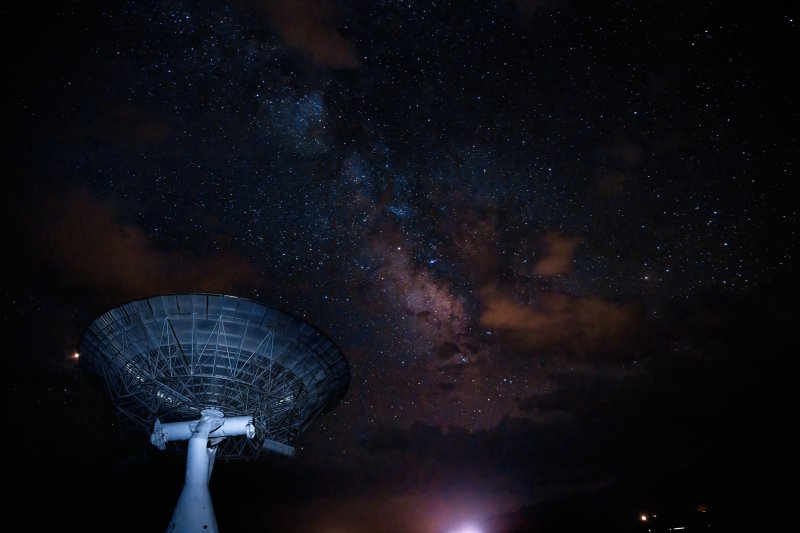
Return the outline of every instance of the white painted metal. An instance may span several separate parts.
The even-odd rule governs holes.
[[[339,347],[324,333],[299,318],[251,300],[216,294],[170,294],[133,301],[111,310],[97,318],[83,334],[79,351],[81,366],[103,380],[126,426],[150,433],[150,441],[159,448],[179,447],[178,441],[189,440],[185,484],[169,526],[168,533],[194,533],[217,532],[208,486],[215,458],[255,458],[265,451],[294,456],[293,441],[316,417],[334,408],[346,393],[350,379],[349,366]]]
[[[185,439],[188,431],[188,450],[186,466],[185,483],[166,533],[219,533],[209,489],[209,483],[217,450],[216,445],[209,446],[209,438],[215,444],[225,437],[244,435],[251,439],[254,435],[252,417],[233,417],[227,420],[221,411],[214,409],[202,410],[200,420],[180,423],[162,424],[154,430],[151,440],[163,439],[176,440]]]
[[[256,434],[254,438],[227,438],[218,444],[217,458],[256,458],[266,451],[275,451],[265,439],[291,447],[294,440],[320,414],[330,411],[345,394],[350,380],[349,366],[341,351],[326,334],[296,317],[253,301],[229,296],[206,294],[172,294],[137,300],[113,309],[99,317],[83,334],[79,351],[81,366],[101,378],[110,393],[126,429],[139,427],[150,436],[158,419],[161,424],[197,419],[201,409],[214,405],[229,417],[251,415]],[[154,445],[176,446],[157,436]],[[187,428],[175,429],[188,437]]]
[[[183,440],[188,440],[192,435],[200,421],[191,421],[167,423],[162,423],[157,418],[151,437],[151,443],[161,449],[165,449],[167,442]],[[255,436],[255,428],[252,416],[238,416],[232,417],[224,418],[223,423],[220,427],[209,433],[209,438],[225,437],[232,436],[239,436],[243,435],[252,438]]]

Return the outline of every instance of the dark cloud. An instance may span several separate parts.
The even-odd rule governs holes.
[[[572,482],[576,491],[583,485],[595,483],[609,474],[598,469],[590,472],[576,462],[577,454],[585,453],[575,433],[577,428],[568,424],[542,423],[520,418],[505,417],[492,429],[472,431],[457,427],[443,428],[417,423],[407,428],[379,427],[372,429],[364,442],[365,448],[373,455],[399,454],[415,461],[423,460],[429,469],[460,472],[465,476],[476,476],[501,469],[508,474],[504,484],[513,485],[515,481],[527,480],[530,488],[542,498],[554,489],[553,483]],[[597,455],[607,452],[606,439],[592,453]],[[561,473],[556,480],[555,472]]]
[[[337,27],[339,12],[335,4],[326,0],[293,0],[289,1],[273,0],[263,0],[257,5],[264,10],[286,46],[308,53],[315,63],[321,66],[334,69],[343,68],[357,68],[359,63],[355,50],[351,42],[343,37]]]
[[[163,118],[140,107],[127,103],[105,103],[98,106],[98,115],[89,125],[87,134],[125,149],[140,149],[148,143],[163,141],[174,133],[171,127]]]
[[[440,383],[436,383],[436,385],[441,391],[445,393],[453,391],[457,386],[457,384],[453,382],[438,382]]]
[[[555,8],[564,2],[561,0],[515,0],[515,4],[520,14],[524,20],[529,20],[538,12]]]
[[[454,343],[450,342],[445,342],[440,344],[435,348],[435,352],[438,357],[442,359],[448,359],[454,355],[460,352],[459,346]]]
[[[619,172],[609,172],[600,178],[597,183],[597,188],[601,195],[611,198],[621,196],[625,190],[626,183],[628,182],[628,177],[625,173]]]
[[[479,283],[484,283],[488,280],[495,278],[502,263],[502,258],[499,252],[498,225],[495,213],[478,213],[475,209],[470,207],[466,199],[459,197],[459,191],[453,191],[454,198],[447,199],[453,204],[454,211],[459,213],[457,217],[446,217],[439,221],[438,230],[444,237],[444,241],[449,248],[450,255],[456,260],[470,280]]]
[[[609,147],[608,154],[615,163],[625,167],[639,167],[643,162],[645,157],[642,147],[637,143],[632,141],[625,136],[618,135],[615,143]]]

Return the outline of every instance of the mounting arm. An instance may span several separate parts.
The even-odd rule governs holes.
[[[226,419],[221,411],[214,409],[206,409],[201,412],[200,420],[188,422],[161,424],[157,421],[150,441],[162,448],[167,441],[188,439],[188,450],[186,466],[185,483],[166,533],[219,533],[208,486],[216,453],[216,444],[225,437],[244,435],[251,439],[254,435],[254,428],[251,417],[233,417]],[[213,439],[209,448],[209,438]]]
[[[157,418],[151,436],[151,444],[164,451],[167,442],[183,440],[189,440],[202,420],[168,423],[162,423]],[[222,425],[208,433],[209,438],[213,438],[244,435],[252,439],[255,435],[255,429],[252,416],[235,416],[237,417],[222,418]]]

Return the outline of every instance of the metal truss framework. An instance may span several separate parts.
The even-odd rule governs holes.
[[[251,415],[256,430],[254,438],[227,438],[218,444],[217,456],[221,458],[255,457],[273,441],[288,446],[319,415],[332,409],[346,393],[349,383],[349,366],[340,349],[325,335],[309,324],[291,315],[246,299],[215,294],[183,294],[158,296],[132,302],[108,311],[94,322],[83,335],[80,348],[81,362],[92,372],[103,377],[120,415],[149,434],[157,420],[164,422],[196,420],[204,408],[220,409],[226,417]]]

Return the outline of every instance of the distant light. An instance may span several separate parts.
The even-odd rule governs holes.
[[[76,352],[73,354],[73,358],[75,359],[79,359],[80,355],[78,352]]]
[[[482,533],[482,531],[475,526],[471,525],[466,525],[459,529],[453,531],[452,533]]]
[[[642,522],[646,522],[648,519],[647,515],[646,514],[642,514],[640,515],[640,519]]]
[[[685,526],[682,526],[678,527],[670,528],[673,530],[683,530],[687,528]]]

